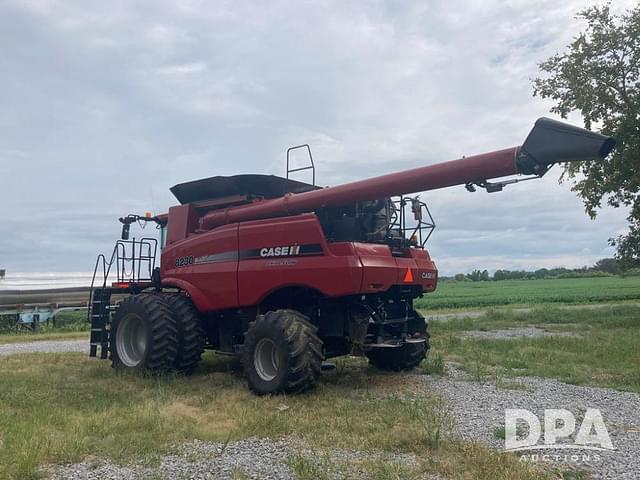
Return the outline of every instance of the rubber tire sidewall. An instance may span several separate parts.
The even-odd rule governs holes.
[[[256,321],[247,335],[248,344],[246,341],[244,347],[246,350],[244,354],[245,373],[248,379],[251,389],[257,394],[261,395],[284,392],[288,386],[289,366],[289,345],[286,334],[277,322],[261,321]],[[264,338],[268,338],[274,342],[279,363],[277,374],[272,380],[268,381],[261,378],[254,367],[254,351],[259,341]]]
[[[112,367],[119,370],[140,371],[154,371],[169,370],[174,360],[161,362],[157,365],[150,365],[150,358],[152,355],[154,338],[153,338],[151,321],[153,321],[146,306],[142,303],[143,297],[153,295],[144,293],[128,297],[122,301],[113,317],[110,335],[110,347]],[[117,350],[117,333],[120,322],[130,314],[134,314],[139,316],[142,320],[144,328],[147,348],[143,356],[143,360],[134,367],[128,366],[122,362]],[[167,309],[166,314],[170,314],[170,310],[162,298],[157,297],[152,300],[162,303],[162,307]]]

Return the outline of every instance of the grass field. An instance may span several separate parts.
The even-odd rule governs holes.
[[[61,340],[66,340],[85,339],[89,340],[89,331],[57,331],[52,331],[35,333],[29,332],[25,332],[5,334],[0,334],[0,344],[25,343],[36,341]]]
[[[148,377],[113,372],[109,363],[70,354],[26,354],[0,358],[0,479],[31,479],[39,477],[39,466],[48,463],[63,463],[105,457],[120,462],[136,461],[152,465],[174,445],[192,439],[225,442],[253,436],[275,438],[294,435],[320,456],[327,448],[342,448],[373,452],[409,452],[417,455],[418,464],[403,466],[372,458],[370,463],[359,466],[373,479],[418,479],[429,473],[439,473],[447,478],[535,479],[552,477],[518,461],[515,456],[501,454],[476,444],[462,443],[451,438],[451,415],[443,401],[425,392],[418,396],[412,394],[405,376],[384,374],[371,370],[362,359],[340,361],[336,372],[323,376],[323,381],[313,393],[299,396],[256,397],[249,392],[234,359],[208,354],[194,376]],[[324,464],[323,471],[308,470],[309,462],[302,457],[292,465],[301,478],[328,478],[333,466]]]
[[[504,479],[578,478],[534,470],[516,457],[491,450],[480,445],[458,441],[451,436],[452,417],[446,404],[426,391],[417,391],[407,375],[380,373],[368,367],[363,359],[339,359],[337,372],[325,374],[315,392],[300,396],[255,397],[247,390],[237,360],[208,353],[194,376],[149,377],[113,372],[108,362],[89,359],[83,354],[21,354],[0,358],[0,479],[31,479],[40,477],[42,465],[106,458],[123,463],[134,461],[156,466],[160,456],[180,443],[194,439],[223,442],[252,437],[295,437],[319,456],[335,447],[373,452],[413,452],[419,460],[416,465],[396,465],[374,456],[359,468],[372,479],[417,479],[433,473],[452,479],[481,478]],[[640,278],[607,278],[488,282],[441,283],[438,293],[424,298],[426,309],[462,309],[487,311],[481,318],[431,321],[431,357],[417,372],[424,374],[443,374],[445,361],[457,362],[477,381],[490,381],[502,388],[519,388],[515,376],[528,375],[559,379],[568,383],[603,386],[640,393],[640,305]],[[502,329],[532,325],[550,332],[566,332],[574,336],[510,339],[465,338],[465,332]],[[69,331],[48,330],[43,333],[0,336],[0,343],[46,339],[86,337],[87,332],[73,332],[87,327],[72,317],[63,322]],[[290,465],[300,478],[327,478],[339,465],[323,464],[321,470],[306,458],[292,458]],[[602,308],[578,308],[579,303],[622,302]],[[534,307],[529,311],[511,311],[511,306]],[[577,305],[572,309],[558,308],[563,304]]]
[[[508,306],[527,306],[545,304],[579,304],[628,301],[640,301],[640,277],[601,277],[595,278],[560,279],[487,281],[483,282],[441,282],[435,292],[427,295],[416,303],[419,308],[428,310],[449,309],[477,309],[485,307]]]
[[[483,317],[471,319],[456,319],[448,321],[431,321],[430,326],[432,337],[432,355],[461,363],[464,369],[479,381],[525,375],[559,379],[567,383],[608,387],[640,393],[640,305],[623,305],[599,309],[562,309],[551,307],[541,307],[528,312],[514,312],[499,310],[490,310]],[[488,331],[534,325],[552,333],[568,333],[572,335],[514,339],[462,338],[465,331]]]

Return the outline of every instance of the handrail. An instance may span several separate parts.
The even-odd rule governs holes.
[[[93,294],[95,285],[95,281],[98,270],[99,263],[102,259],[103,281],[102,288],[106,287],[106,283],[116,254],[117,244],[113,251],[108,263],[104,254],[99,254],[96,260],[89,293],[89,299],[87,311],[87,321],[90,322],[93,307],[92,303],[93,299]]]
[[[312,184],[315,188],[316,184],[316,177],[315,166],[309,144],[303,144],[294,146],[288,148],[286,152],[286,178],[285,189],[286,191],[286,186],[290,177],[290,173],[293,173],[308,170],[312,170]],[[292,169],[290,167],[290,153],[294,150],[301,149],[306,147],[309,157],[310,161],[310,165],[303,167],[296,168]],[[285,191],[283,194],[289,193]]]
[[[403,248],[412,243],[423,248],[435,229],[436,225],[432,215],[428,207],[425,202],[420,201],[417,197],[413,198],[402,196],[397,200],[391,200],[393,207],[387,229],[387,240],[392,241],[393,239],[391,234],[395,229],[400,235],[400,241]],[[410,203],[417,222],[415,226],[407,226],[407,222],[405,208]],[[425,237],[423,233],[426,229],[428,232]]]

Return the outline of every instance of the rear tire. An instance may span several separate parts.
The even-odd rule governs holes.
[[[162,371],[171,369],[176,359],[178,342],[177,328],[171,311],[165,300],[160,295],[144,293],[130,296],[122,301],[114,315],[112,323],[110,348],[113,367],[121,370]]]
[[[408,325],[409,337],[416,338],[422,337],[426,341],[419,343],[405,343],[403,346],[394,348],[378,348],[365,353],[369,360],[370,364],[379,369],[384,370],[399,371],[412,369],[418,366],[426,357],[430,347],[429,342],[430,336],[428,332],[427,323],[424,317],[418,311],[413,310],[408,321]]]
[[[244,340],[243,357],[243,366],[251,390],[258,395],[281,393],[301,393],[314,387],[320,375],[322,362],[324,358],[322,351],[322,342],[317,335],[317,329],[306,316],[294,310],[277,310],[258,316],[255,321],[249,324],[249,328]]]
[[[412,369],[418,366],[426,357],[429,346],[427,341],[419,343],[405,343],[402,347],[388,348],[379,348],[366,352],[370,364],[381,370],[385,370],[398,371]]]
[[[176,357],[174,363],[174,368],[183,373],[187,374],[192,373],[200,361],[204,350],[204,343],[205,335],[200,318],[199,313],[189,298],[179,294],[165,296],[167,303],[172,312],[176,323],[178,343]]]

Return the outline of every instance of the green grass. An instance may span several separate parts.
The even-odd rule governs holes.
[[[524,280],[514,280],[479,282],[441,282],[436,291],[415,302],[417,307],[428,311],[436,309],[469,309],[499,306],[526,306],[544,304],[576,304],[633,301],[640,301],[640,277],[603,277],[599,278]]]
[[[444,375],[445,371],[445,361],[441,354],[437,353],[428,356],[428,358],[420,364],[419,369],[422,373],[426,374],[439,375]]]
[[[341,361],[335,372],[325,375],[315,391],[306,395],[292,396],[256,397],[248,391],[235,360],[208,354],[194,376],[147,377],[114,372],[107,362],[90,359],[80,354],[24,354],[0,358],[0,479],[31,479],[39,477],[39,466],[51,463],[70,463],[103,457],[124,463],[133,461],[156,465],[160,456],[177,444],[194,439],[224,442],[255,436],[275,438],[293,436],[315,452],[328,451],[333,448],[357,449],[372,452],[407,452],[417,455],[418,464],[407,468],[374,462],[364,468],[375,478],[425,477],[428,473],[439,473],[446,478],[540,479],[541,473],[518,461],[515,456],[495,452],[479,445],[462,443],[452,439],[450,433],[450,413],[440,399],[427,395],[415,396],[402,375],[385,375],[372,370],[361,359]],[[294,459],[296,472],[313,475],[314,469],[302,459]]]
[[[72,331],[66,332],[51,331],[53,332],[40,332],[36,333],[26,332],[21,332],[5,334],[0,335],[0,344],[25,343],[37,341],[58,340],[64,340],[87,339],[89,342],[89,332],[84,331],[76,332]]]
[[[527,375],[558,379],[566,383],[601,386],[640,393],[640,307],[633,305],[619,305],[600,309],[562,309],[550,307],[542,307],[529,312],[516,313],[502,310],[489,311],[486,316],[476,319],[456,319],[448,321],[431,321],[432,354],[439,354],[450,360],[460,362],[465,370],[477,381],[495,381],[498,387],[501,382],[509,386],[502,378]],[[461,333],[470,330],[490,330],[535,325],[552,332],[570,332],[576,336],[556,336],[535,338],[495,339],[461,338]]]

